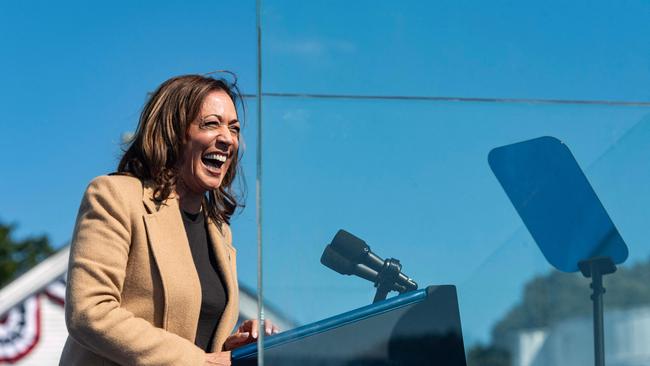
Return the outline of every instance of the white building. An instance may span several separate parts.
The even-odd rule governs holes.
[[[558,323],[546,329],[538,329],[519,332],[510,337],[504,345],[510,352],[512,356],[512,366],[586,366],[594,364],[593,326],[592,316],[569,319]],[[632,309],[622,310],[610,310],[605,312],[604,322],[605,334],[605,357],[607,366],[650,366],[650,306]]]

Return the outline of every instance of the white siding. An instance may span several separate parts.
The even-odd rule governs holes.
[[[520,332],[510,339],[507,346],[513,357],[513,366],[565,366],[590,365],[594,364],[593,349],[593,325],[591,316],[565,320],[544,330],[536,330]],[[605,340],[606,360],[607,366],[650,366],[650,307],[625,310],[613,310],[605,312]]]
[[[49,365],[58,365],[58,360],[67,336],[64,317],[64,310],[62,306],[53,302],[46,296],[40,294],[41,316],[41,320],[40,339],[32,351],[14,365],[26,366]]]

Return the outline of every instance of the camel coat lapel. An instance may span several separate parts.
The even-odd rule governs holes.
[[[163,328],[194,342],[202,299],[200,282],[197,274],[182,221],[181,215],[177,200],[173,198],[167,199],[163,204],[156,204],[152,199],[152,188],[145,188],[143,200],[147,209],[151,213],[144,215],[149,245],[157,266],[162,281],[164,301],[163,320]]]
[[[185,231],[178,229],[184,227],[177,199],[170,198],[160,205],[153,200],[153,189],[149,186],[145,186],[143,200],[149,214],[144,217],[149,243],[162,280],[165,304],[163,314],[164,329],[194,341],[202,301],[200,281],[192,257]],[[238,286],[236,274],[236,252],[231,243],[230,230],[225,224],[220,228],[210,219],[206,217],[208,233],[228,298],[212,344],[213,351],[221,350],[226,339],[232,332],[238,317]]]

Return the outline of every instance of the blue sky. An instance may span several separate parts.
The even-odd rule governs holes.
[[[487,166],[487,153],[494,147],[542,135],[555,135],[568,143],[631,249],[630,261],[648,258],[648,166],[649,106],[361,100],[334,100],[269,97],[264,98],[264,225],[266,296],[304,323],[369,303],[373,294],[371,286],[361,280],[340,277],[317,263],[322,249],[340,227],[365,238],[379,254],[401,259],[406,271],[422,284],[458,284],[465,336],[470,342],[487,339],[491,324],[518,300],[523,282],[549,269]],[[645,1],[508,2],[410,2],[406,5],[374,1],[264,1],[263,14],[264,92],[623,101],[650,101],[650,4]],[[243,92],[256,93],[255,2],[184,2],[176,1],[100,4],[27,2],[0,4],[0,63],[3,85],[0,90],[2,166],[0,220],[18,224],[17,236],[47,234],[58,247],[69,240],[81,194],[92,177],[115,170],[121,133],[133,130],[147,93],[170,76],[227,69],[237,72]],[[255,100],[249,100],[244,164],[250,188],[247,209],[233,222],[242,282],[254,287],[256,278],[255,181]]]
[[[0,13],[0,31],[3,35],[0,62],[3,72],[2,106],[3,164],[5,172],[0,186],[4,192],[11,192],[1,203],[0,218],[19,223],[19,235],[47,233],[58,246],[69,239],[82,191],[92,177],[115,170],[120,151],[120,137],[123,132],[134,130],[145,96],[166,79],[176,74],[209,72],[218,69],[229,69],[239,73],[243,90],[253,91],[255,76],[255,23],[254,2],[242,2],[237,7],[229,5],[227,23],[215,20],[219,10],[212,2],[196,3],[191,8],[179,2],[141,4],[135,8],[129,3],[105,5],[89,5],[85,2],[52,4],[30,1],[3,4]],[[236,38],[222,33],[223,28],[235,28]]]
[[[650,5],[647,1],[546,1],[542,2],[524,1],[413,1],[402,4],[386,1],[344,1],[310,2],[294,1],[265,1],[266,53],[266,85],[268,91],[352,94],[367,94],[434,95],[515,98],[633,100],[649,100],[650,72],[647,61]]]

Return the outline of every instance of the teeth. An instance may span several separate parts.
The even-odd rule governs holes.
[[[215,153],[205,154],[204,158],[208,159],[212,159],[217,160],[223,163],[224,162],[227,160],[227,155]]]

